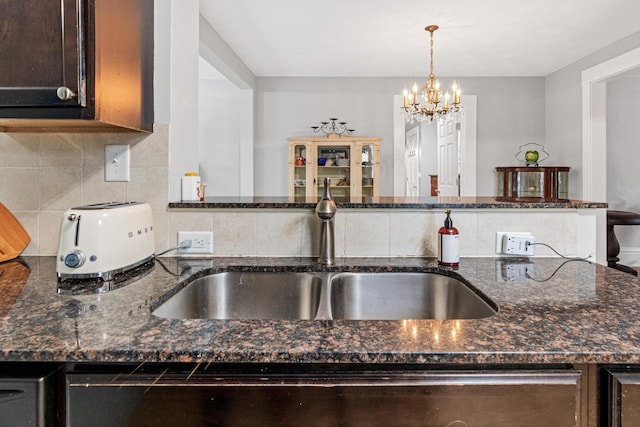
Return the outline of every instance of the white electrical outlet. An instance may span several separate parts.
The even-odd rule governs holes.
[[[124,181],[126,182],[130,180],[130,145],[127,144],[123,145],[105,145],[105,181]]]
[[[185,241],[191,240],[191,247],[183,249],[178,249],[179,254],[213,254],[213,232],[188,232],[182,231],[178,233],[178,245]]]
[[[531,233],[525,232],[496,232],[496,254],[535,256],[535,238]]]

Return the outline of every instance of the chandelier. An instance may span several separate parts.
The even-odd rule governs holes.
[[[443,119],[448,116],[462,111],[460,100],[461,90],[455,81],[453,83],[451,87],[451,95],[448,90],[443,97],[441,87],[439,82],[436,78],[433,69],[433,34],[439,27],[436,25],[430,25],[424,28],[430,33],[430,72],[428,81],[422,90],[422,102],[419,101],[418,92],[418,86],[414,83],[411,93],[405,88],[403,93],[404,97],[402,111],[402,115],[406,118],[407,122],[422,121],[427,120],[430,122],[436,119]]]

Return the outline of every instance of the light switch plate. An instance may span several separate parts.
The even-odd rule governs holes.
[[[105,145],[105,181],[123,181],[128,182],[130,179],[130,145],[127,144],[123,145]]]

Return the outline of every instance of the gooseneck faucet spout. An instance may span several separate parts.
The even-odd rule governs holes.
[[[324,265],[333,265],[335,256],[335,249],[334,226],[333,218],[337,210],[335,203],[331,195],[330,188],[330,179],[325,177],[323,194],[322,198],[316,206],[316,213],[322,221],[321,223],[320,242],[320,246],[318,262]]]

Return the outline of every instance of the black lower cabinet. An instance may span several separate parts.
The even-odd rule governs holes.
[[[9,365],[0,369],[0,427],[15,427],[30,426],[47,427],[56,425],[56,388],[55,373],[53,369],[37,367],[18,367]]]
[[[138,373],[90,372],[72,372],[67,374],[65,384],[67,425],[76,426],[354,426],[440,426],[444,427],[483,426],[579,426],[581,372],[573,370],[511,371],[479,371],[352,372],[246,373],[178,373],[166,371]]]

